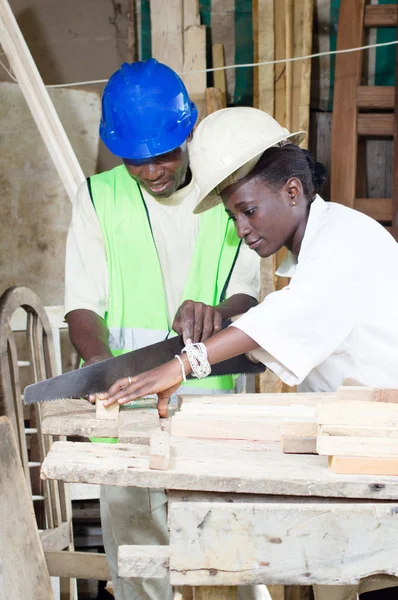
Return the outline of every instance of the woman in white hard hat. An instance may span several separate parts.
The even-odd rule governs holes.
[[[168,398],[186,376],[205,377],[211,373],[211,365],[249,351],[289,385],[299,385],[300,391],[335,391],[347,376],[374,387],[398,387],[398,281],[396,275],[398,260],[398,246],[390,234],[378,223],[365,215],[337,203],[326,203],[317,193],[326,176],[325,168],[295,144],[303,137],[302,131],[291,135],[267,115],[255,109],[224,109],[209,116],[198,127],[191,146],[191,168],[201,190],[202,200],[194,212],[206,210],[222,201],[228,214],[235,222],[238,236],[261,257],[268,257],[284,246],[290,251],[277,273],[292,280],[286,288],[268,295],[263,302],[238,319],[232,326],[210,338],[203,344],[188,344],[181,355],[161,367],[131,378],[118,380],[104,396],[107,404],[128,402],[151,393],[157,393],[159,414],[166,417]],[[352,599],[356,597],[356,586],[340,587],[322,594],[322,586],[316,590],[316,598]]]

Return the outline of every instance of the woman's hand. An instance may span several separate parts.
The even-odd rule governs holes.
[[[98,394],[98,398],[104,401],[104,405],[108,406],[116,402],[123,404],[146,396],[152,394],[158,394],[158,412],[160,417],[168,417],[168,402],[170,397],[178,388],[183,378],[182,377],[181,365],[177,359],[173,360],[161,366],[136,376],[130,378],[131,382],[129,384],[129,378],[123,378],[116,381],[109,389],[106,393]]]

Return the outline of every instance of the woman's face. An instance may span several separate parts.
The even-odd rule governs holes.
[[[225,189],[221,194],[227,214],[234,220],[239,238],[244,239],[245,243],[262,257],[270,256],[285,246],[295,254],[299,252],[308,216],[308,204],[303,192],[301,182],[295,178],[290,178],[280,190],[274,190],[258,177],[252,178],[248,177]]]

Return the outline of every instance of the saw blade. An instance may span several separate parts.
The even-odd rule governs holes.
[[[118,379],[136,375],[162,365],[181,353],[184,345],[181,335],[113,358],[112,358],[27,386],[24,391],[24,404],[32,404],[45,401],[50,401],[65,398],[78,398],[106,391]],[[232,359],[218,363],[212,367],[212,376],[264,372],[265,366],[260,363],[252,363],[244,354]]]

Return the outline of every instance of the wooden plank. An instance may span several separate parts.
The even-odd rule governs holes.
[[[398,459],[398,438],[388,438],[376,437],[377,438],[341,436],[318,435],[317,440],[316,448],[319,455],[330,456],[372,457],[381,458],[394,458]]]
[[[165,431],[157,430],[151,432],[149,444],[149,469],[166,470],[169,468],[170,457],[169,433]]]
[[[79,163],[39,73],[7,0],[0,0],[0,41],[34,118],[69,198],[74,201],[78,187],[84,182],[85,178]]]
[[[358,108],[367,109],[394,109],[394,86],[358,86],[357,91],[357,104]]]
[[[337,400],[355,400],[368,401],[392,403],[398,403],[398,389],[390,388],[374,388],[363,386],[352,385],[348,386],[342,386],[337,389]]]
[[[151,0],[150,5],[151,30],[152,56],[162,62],[166,64],[178,73],[182,73],[184,64],[183,37],[183,4],[182,0]]]
[[[319,435],[340,436],[372,438],[398,438],[398,428],[390,427],[379,427],[355,425],[334,425],[327,424],[323,425],[319,425],[318,428]]]
[[[398,427],[398,405],[391,403],[382,403],[355,401],[331,401],[333,402],[320,404],[317,411],[317,422],[322,425],[326,424],[335,425],[360,425],[374,427]]]
[[[117,437],[118,429],[118,423],[113,421],[103,420],[96,420],[96,407],[84,399],[62,399],[57,401],[45,402],[41,406],[42,422],[42,432],[46,434],[56,435],[91,437]]]
[[[55,552],[45,551],[45,557],[50,575],[55,577],[68,578],[84,579],[109,580],[111,577],[105,554],[90,552]]]
[[[253,28],[254,50],[254,62],[265,62],[274,60],[275,53],[274,46],[275,42],[274,35],[274,0],[253,0]],[[263,110],[272,116],[274,115],[274,65],[262,65],[264,66],[255,67],[253,72],[254,78],[254,107]]]
[[[394,5],[372,5],[366,6],[365,11],[365,26],[370,28],[371,27],[393,27],[397,25],[397,6],[393,4]]]
[[[183,5],[183,27],[185,32],[189,27],[195,25],[200,25],[199,0],[184,0]]]
[[[150,435],[152,431],[159,428],[159,416],[156,408],[148,410],[140,410],[138,409],[125,407],[119,414],[118,437],[120,443],[132,443],[149,444]]]
[[[179,399],[184,407],[189,404],[212,405],[242,405],[246,406],[250,405],[255,406],[282,406],[295,405],[316,406],[319,402],[335,400],[337,394],[321,392],[319,393],[287,393],[282,395],[278,393],[259,393],[233,394],[195,395],[180,395]]]
[[[360,113],[357,118],[358,122],[358,135],[379,137],[384,136],[393,136],[394,132],[394,115],[390,114],[376,113],[369,114]]]
[[[0,521],[0,562],[1,566],[0,579],[0,586],[3,598],[33,598],[43,600],[53,600],[53,595],[43,550],[38,533],[32,501],[21,464],[16,443],[9,420],[5,417],[0,417],[1,486],[0,503],[0,512],[3,517]]]
[[[312,436],[311,437],[297,436],[290,436],[282,435],[281,438],[282,445],[282,449],[284,453],[302,454],[317,454],[317,444],[316,437]]]
[[[213,586],[262,583],[306,585],[311,584],[341,585],[358,584],[360,580],[376,573],[398,576],[398,564],[395,551],[398,532],[397,503],[339,502],[308,500],[304,503],[300,500],[247,498],[209,499],[180,501],[170,497],[169,508],[170,546],[170,572],[172,585],[187,584]],[[360,548],[351,542],[360,539]],[[225,552],[225,539],[228,539],[228,552]]]
[[[212,416],[211,418],[205,417],[198,417],[194,418],[191,414],[184,418],[174,418],[172,421],[172,435],[177,437],[186,438],[228,440],[279,441],[281,434],[281,420],[275,419],[262,420],[258,418],[244,419],[225,418]]]
[[[301,130],[309,132],[310,111],[311,69],[311,59],[307,59],[292,63],[293,74],[292,79],[292,85],[291,128],[295,131]],[[314,0],[303,0],[300,2],[294,2],[294,57],[310,55],[312,50],[313,30],[313,18]],[[302,147],[307,148],[309,137],[307,134],[307,137],[301,145]]]
[[[199,25],[193,25],[184,30],[184,61],[183,68],[184,74],[182,78],[192,99],[202,98],[202,103],[205,95],[206,85],[206,27]],[[203,71],[199,73],[188,73],[191,71]]]
[[[329,458],[329,467],[334,473],[341,474],[365,475],[380,476],[398,476],[398,459],[390,458],[351,457],[333,456]]]
[[[391,221],[392,217],[392,198],[356,198],[354,202],[354,208],[359,211],[365,214],[378,221]]]
[[[213,71],[213,86],[221,91],[222,108],[225,108],[227,104],[226,101],[226,70]],[[224,45],[219,43],[212,45],[212,56],[213,68],[220,68],[225,66]]]
[[[222,492],[243,492],[251,494],[277,494],[275,495],[391,499],[398,498],[398,479],[386,477],[377,479],[360,476],[353,478],[338,475],[327,469],[327,458],[319,456],[282,454],[279,443],[254,443],[230,441],[197,440],[188,438],[178,439],[171,438],[171,445],[174,455],[172,468],[167,471],[157,471],[149,469],[148,446],[136,444],[95,444],[64,442],[54,443],[42,466],[42,477],[75,482],[111,485]]]
[[[295,438],[299,437],[316,438],[318,431],[318,427],[315,421],[283,421],[281,429],[282,436]]]
[[[230,419],[236,417],[235,421],[239,424],[239,418],[264,418],[314,420],[316,408],[316,405],[309,406],[297,404],[283,405],[269,405],[263,406],[255,405],[251,406],[249,405],[245,406],[234,404],[228,405],[208,404],[204,405],[196,404],[183,404],[180,411],[173,417],[173,421],[184,420],[188,418],[194,417],[212,418],[212,416]]]
[[[362,59],[362,51],[353,53],[336,55],[336,59],[332,129],[331,184],[331,198],[347,206],[353,207],[356,190],[357,148],[357,114],[356,101],[357,87],[360,82]],[[342,0],[340,7],[337,43],[337,49],[341,50],[361,46],[363,39],[364,0]]]
[[[234,586],[212,587],[214,586],[203,586],[199,587],[194,587],[194,600],[238,600],[238,588]]]
[[[104,401],[97,399],[95,404],[96,412],[96,419],[101,420],[112,420],[117,421],[119,413],[120,407],[119,403],[115,403],[109,406],[105,406]]]
[[[206,115],[212,114],[212,113],[222,109],[223,107],[221,90],[217,88],[213,87],[211,88],[207,88],[205,93],[206,101]]]
[[[60,551],[66,549],[70,545],[72,538],[71,534],[72,526],[70,521],[63,523],[57,527],[40,532],[40,537],[41,541],[44,551]]]
[[[121,545],[118,549],[118,575],[125,578],[136,577],[147,579],[165,578],[169,576],[169,565],[170,547],[167,545],[133,545]]]

